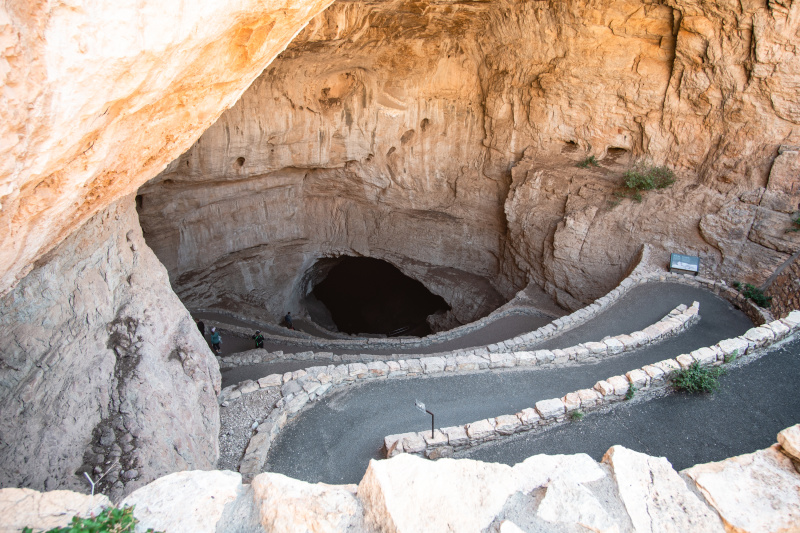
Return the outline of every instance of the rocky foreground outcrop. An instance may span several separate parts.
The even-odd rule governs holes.
[[[144,242],[131,196],[100,212],[54,250],[0,301],[0,337],[4,340],[0,362],[0,486],[30,487],[44,490],[60,488],[87,491],[89,487],[84,471],[95,480],[108,471],[99,486],[104,493],[116,498],[165,474],[180,470],[214,468],[218,455],[219,415],[217,401],[221,380],[217,363],[187,311],[169,287],[166,271]]]
[[[389,261],[448,301],[458,322],[471,320],[533,281],[567,307],[574,310],[601,296],[617,283],[642,243],[650,243],[662,251],[700,254],[707,274],[759,284],[800,246],[800,234],[786,232],[800,200],[800,190],[792,184],[800,163],[797,97],[800,2],[777,2],[604,0],[600,2],[414,2],[337,1],[311,23],[195,145],[140,192],[140,212],[147,239],[168,270],[177,292],[189,306],[251,306],[276,318],[297,305],[311,284],[310,272],[316,260],[337,255],[371,256]],[[677,171],[677,184],[665,191],[646,193],[642,203],[618,198],[624,173],[634,161],[668,165]],[[577,167],[589,155],[601,160],[599,166]]]
[[[786,532],[800,529],[800,454],[800,425],[781,431],[779,443],[768,449],[676,472],[666,459],[646,455],[618,446],[610,448],[600,464],[584,454],[531,457],[513,467],[470,460],[441,459],[435,462],[404,454],[387,460],[373,461],[358,486],[311,484],[267,472],[256,477],[251,484],[242,484],[240,474],[229,472],[180,472],[161,478],[133,493],[121,503],[136,506],[137,532],[151,527],[170,533],[288,531],[417,533],[422,531],[485,532],[651,532],[702,533],[721,532]],[[74,512],[76,498],[85,498],[84,515],[96,508],[97,500],[63,491],[39,495],[17,489],[4,489],[0,491],[0,531],[16,531],[24,525],[42,526],[60,506]],[[50,511],[39,520],[25,504],[34,498],[50,502]]]

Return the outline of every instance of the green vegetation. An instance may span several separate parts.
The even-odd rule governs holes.
[[[640,164],[625,172],[623,176],[623,189],[614,192],[615,200],[608,203],[612,208],[620,203],[622,199],[629,198],[637,202],[641,202],[643,198],[642,192],[657,189],[662,189],[670,186],[676,181],[674,173],[670,169],[665,166],[649,166]]]
[[[772,297],[766,296],[762,290],[750,284],[742,284],[735,280],[732,284],[746,299],[750,299],[757,305],[763,308],[770,308]]]
[[[719,368],[701,367],[699,363],[696,361],[687,368],[680,370],[672,377],[672,384],[677,390],[692,393],[704,392],[709,393],[713,392],[719,388],[719,383],[718,378],[724,374],[724,370]]]
[[[788,230],[787,228],[786,233],[791,232],[796,232],[800,231],[800,216],[799,216],[792,219],[792,225]]]
[[[631,383],[625,395],[625,400],[631,400],[634,396],[636,392],[638,389],[632,384]]]
[[[85,518],[73,517],[70,526],[48,530],[46,533],[133,533],[138,520],[133,516],[133,507],[126,507],[122,508],[108,507],[95,517]],[[34,531],[29,527],[23,528],[23,533],[31,533]],[[149,533],[153,532],[152,527],[146,531]]]
[[[584,418],[585,415],[586,414],[579,410],[575,410],[570,413],[570,417],[572,421],[579,421]]]
[[[579,163],[578,164],[579,167],[584,168],[588,168],[589,166],[593,166],[597,167],[599,166],[599,162],[597,161],[595,156],[590,156],[585,159]]]
[[[630,170],[623,175],[625,187],[630,190],[640,191],[666,188],[675,182],[675,177],[673,172],[665,166],[638,166]]]
[[[735,361],[738,357],[738,349],[736,349],[730,354],[725,356],[724,361],[726,363],[730,363]]]

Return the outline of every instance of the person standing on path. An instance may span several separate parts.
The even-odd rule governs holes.
[[[264,341],[264,337],[258,329],[252,337],[255,341],[255,348],[263,348]]]
[[[211,327],[211,338],[212,348],[218,356],[221,352],[220,346],[221,344],[221,335],[217,332],[215,327]]]
[[[201,320],[196,320],[197,326],[202,335],[205,336],[205,326],[203,321]]]
[[[292,313],[288,312],[284,318],[286,324],[289,329],[294,330],[291,314]]]

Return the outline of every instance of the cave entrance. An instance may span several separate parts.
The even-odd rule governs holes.
[[[311,293],[312,299],[325,307],[332,321],[339,331],[351,334],[377,334],[391,336],[424,336],[432,333],[425,317],[440,311],[451,309],[442,297],[433,294],[420,282],[410,278],[388,262],[372,258],[346,256],[341,258],[320,260],[314,266],[310,277],[314,285]],[[317,309],[317,313],[309,314],[326,314],[325,310]]]

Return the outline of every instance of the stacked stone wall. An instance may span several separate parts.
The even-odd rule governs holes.
[[[766,294],[772,298],[771,312],[778,317],[785,317],[793,310],[800,309],[800,258],[797,258],[788,266],[784,270],[772,283],[766,293]]]

